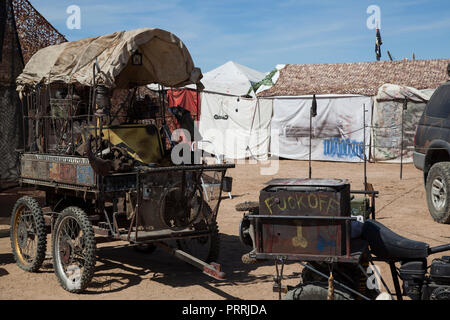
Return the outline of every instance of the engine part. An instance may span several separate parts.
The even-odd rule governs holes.
[[[419,300],[422,294],[422,286],[425,279],[426,269],[426,261],[413,261],[411,262],[403,263],[400,269],[400,276],[403,281],[403,290],[404,294],[408,296],[414,300]]]
[[[430,275],[432,280],[438,283],[441,283],[450,284],[450,256],[443,256],[442,258],[436,259],[433,260],[430,269]]]

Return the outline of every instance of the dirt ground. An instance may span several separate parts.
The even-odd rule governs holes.
[[[76,295],[64,291],[59,285],[53,270],[51,258],[47,259],[39,273],[26,273],[17,267],[11,253],[9,234],[9,217],[13,204],[18,197],[33,192],[12,190],[0,194],[0,299],[178,299],[264,299],[277,299],[278,295],[272,292],[273,277],[275,270],[274,263],[266,263],[248,266],[241,263],[241,256],[249,250],[240,243],[238,235],[238,227],[242,214],[234,210],[235,205],[244,201],[257,200],[264,183],[274,177],[259,174],[262,165],[242,164],[229,172],[233,179],[233,200],[223,199],[218,218],[221,240],[221,253],[219,261],[227,275],[227,280],[221,282],[211,279],[189,265],[171,256],[159,249],[150,255],[138,253],[120,243],[99,245],[96,272],[90,287],[84,294]],[[377,219],[403,236],[426,242],[433,246],[450,242],[450,225],[442,225],[433,221],[427,209],[426,204],[422,173],[411,164],[404,165],[403,180],[399,180],[399,164],[367,164],[368,180],[380,193],[376,203]],[[317,178],[346,178],[351,181],[352,189],[363,189],[363,164],[313,162],[313,176]],[[308,163],[301,161],[290,161],[284,160],[279,162],[280,168],[276,177],[304,177],[308,175]],[[295,285],[299,282],[300,264],[292,263],[285,267],[285,279],[283,284]],[[386,266],[380,265],[382,274],[392,290],[393,286]]]

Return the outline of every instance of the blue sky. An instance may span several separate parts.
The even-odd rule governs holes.
[[[374,61],[375,30],[369,30],[365,24],[370,15],[366,11],[369,5],[378,5],[381,10],[382,60],[388,60],[386,50],[390,51],[394,59],[411,58],[413,51],[417,59],[450,58],[450,1],[446,0],[341,0],[280,0],[276,1],[252,0],[193,0],[187,1],[171,0],[29,0],[62,34],[70,40],[144,27],[157,27],[173,32],[186,44],[197,66],[206,72],[230,60],[264,72],[271,71],[276,64],[286,63],[299,64]],[[69,30],[66,25],[67,16],[66,10],[69,5],[78,5],[81,10],[81,30]]]

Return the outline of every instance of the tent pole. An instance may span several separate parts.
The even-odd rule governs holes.
[[[312,149],[312,118],[316,116],[317,114],[317,103],[316,96],[317,95],[313,94],[312,103],[310,111],[310,118],[309,137],[309,179],[313,178],[312,177],[311,157]]]
[[[401,153],[400,172],[400,180],[402,180],[403,168],[403,159],[404,141],[404,112],[407,108],[407,98],[405,98],[403,105],[402,111],[401,134]]]
[[[199,91],[197,87],[196,94],[197,98],[196,105],[196,120],[199,121]]]
[[[312,177],[311,157],[311,153],[312,147],[311,149],[312,139],[312,112],[310,112],[310,116],[309,131],[309,179],[313,178]]]
[[[366,152],[365,154],[366,148],[366,127],[365,112],[366,114],[365,104],[363,104],[363,150],[364,168],[364,190],[367,191],[367,165]]]

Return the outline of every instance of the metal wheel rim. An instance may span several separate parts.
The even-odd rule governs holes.
[[[83,254],[84,249],[84,236],[82,228],[76,219],[70,216],[68,216],[63,218],[59,224],[55,234],[55,239],[54,243],[55,247],[55,267],[69,290],[81,289],[81,282],[86,258]],[[69,249],[70,252],[66,251]]]
[[[438,177],[433,180],[431,187],[431,197],[433,205],[437,210],[440,210],[444,208],[446,204],[447,200],[447,193],[446,186],[442,179],[443,178]]]
[[[24,265],[31,264],[36,257],[37,253],[37,228],[35,220],[33,215],[28,207],[21,205],[17,210],[15,217],[13,229],[14,233],[13,232],[15,250],[20,261]]]

